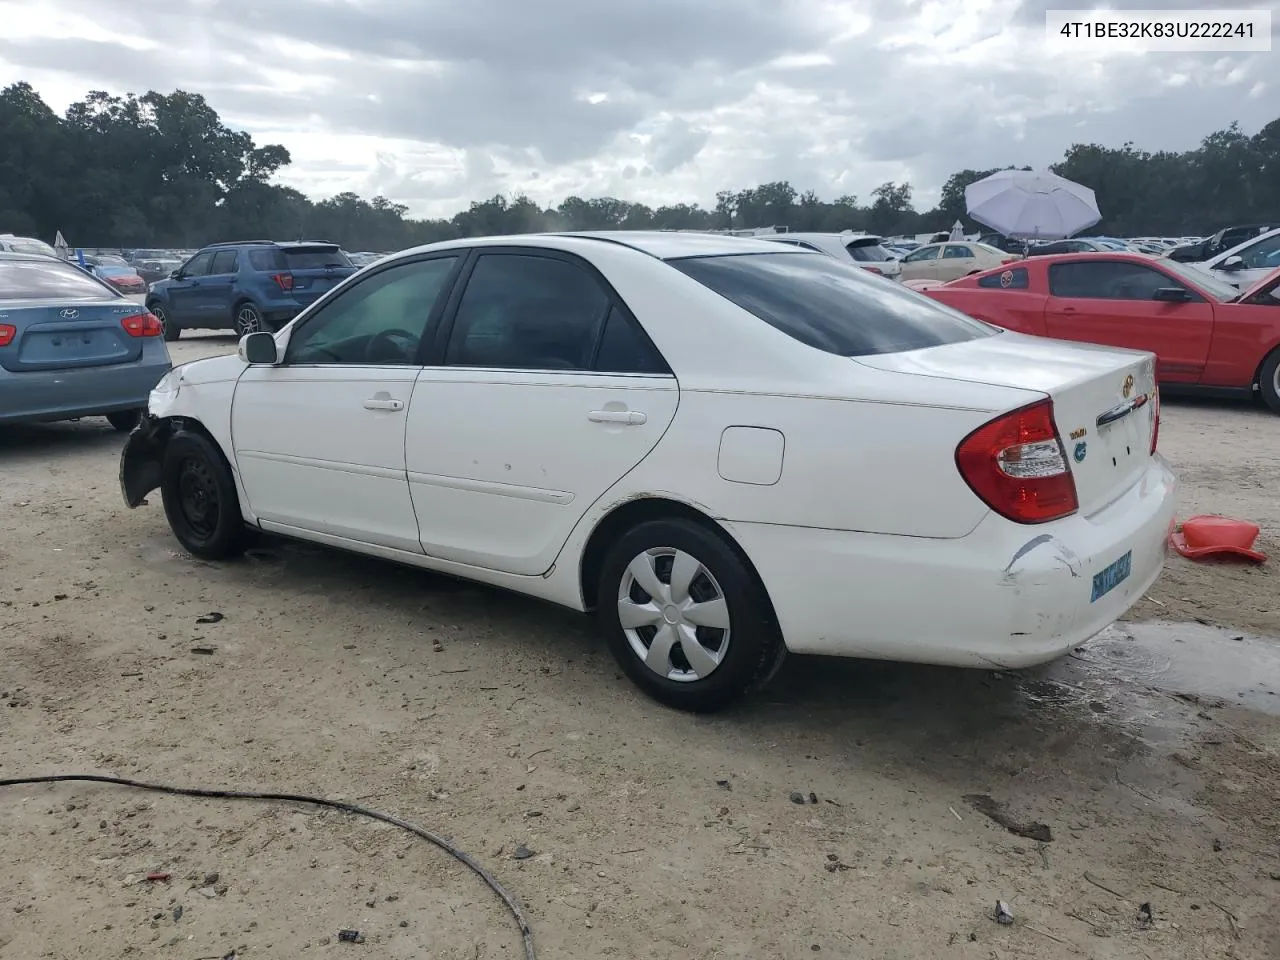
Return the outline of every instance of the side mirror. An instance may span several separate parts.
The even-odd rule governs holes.
[[[1215,268],[1226,271],[1235,271],[1245,268],[1245,263],[1243,257],[1236,255],[1228,258]]]
[[[168,277],[170,279],[181,279],[182,275],[182,271],[179,269],[169,272]]]
[[[1152,299],[1157,301],[1174,302],[1187,302],[1191,297],[1190,292],[1181,287],[1162,287],[1157,289],[1153,292]]]
[[[276,344],[273,334],[264,332],[256,332],[245,335],[240,341],[238,348],[238,355],[243,362],[254,365],[275,365],[278,361],[278,356]]]

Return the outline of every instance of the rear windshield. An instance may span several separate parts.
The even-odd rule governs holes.
[[[352,267],[351,262],[341,250],[336,248],[312,247],[305,247],[293,248],[281,248],[284,255],[287,268],[291,270],[318,269],[328,267]]]
[[[119,296],[116,292],[79,269],[60,260],[36,261],[0,259],[0,300],[50,300],[83,301],[109,299]]]
[[[797,340],[816,349],[844,356],[864,356],[906,351],[965,341],[993,334],[998,331],[896,283],[873,276],[862,269],[821,254],[775,253],[686,258],[668,261],[673,267]]]
[[[892,255],[878,242],[862,242],[854,241],[846,245],[847,251],[855,261],[864,262],[883,262],[893,259]]]
[[[55,249],[42,241],[29,239],[20,239],[9,242],[11,251],[16,253],[35,254],[53,257],[59,256]]]

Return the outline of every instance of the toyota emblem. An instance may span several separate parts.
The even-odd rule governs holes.
[[[63,319],[74,319],[78,318],[79,314],[78,310],[73,308],[68,308],[60,311],[60,317]]]
[[[1127,375],[1122,385],[1122,394],[1125,399],[1129,399],[1133,391],[1135,383],[1134,377],[1131,375]]]

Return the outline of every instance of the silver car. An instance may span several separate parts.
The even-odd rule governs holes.
[[[38,255],[0,252],[0,425],[24,422],[46,422],[104,415],[116,430],[132,430],[147,403],[150,391],[172,366],[159,321],[144,308],[71,263]]]

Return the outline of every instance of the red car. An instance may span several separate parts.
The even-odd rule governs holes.
[[[1194,389],[1226,395],[1250,396],[1256,388],[1270,408],[1280,414],[1280,268],[1242,292],[1187,264],[1128,252],[1053,255],[1031,258],[921,291],[930,297],[983,321],[1021,333],[1150,351],[1158,355],[1158,380],[1163,387]]]

